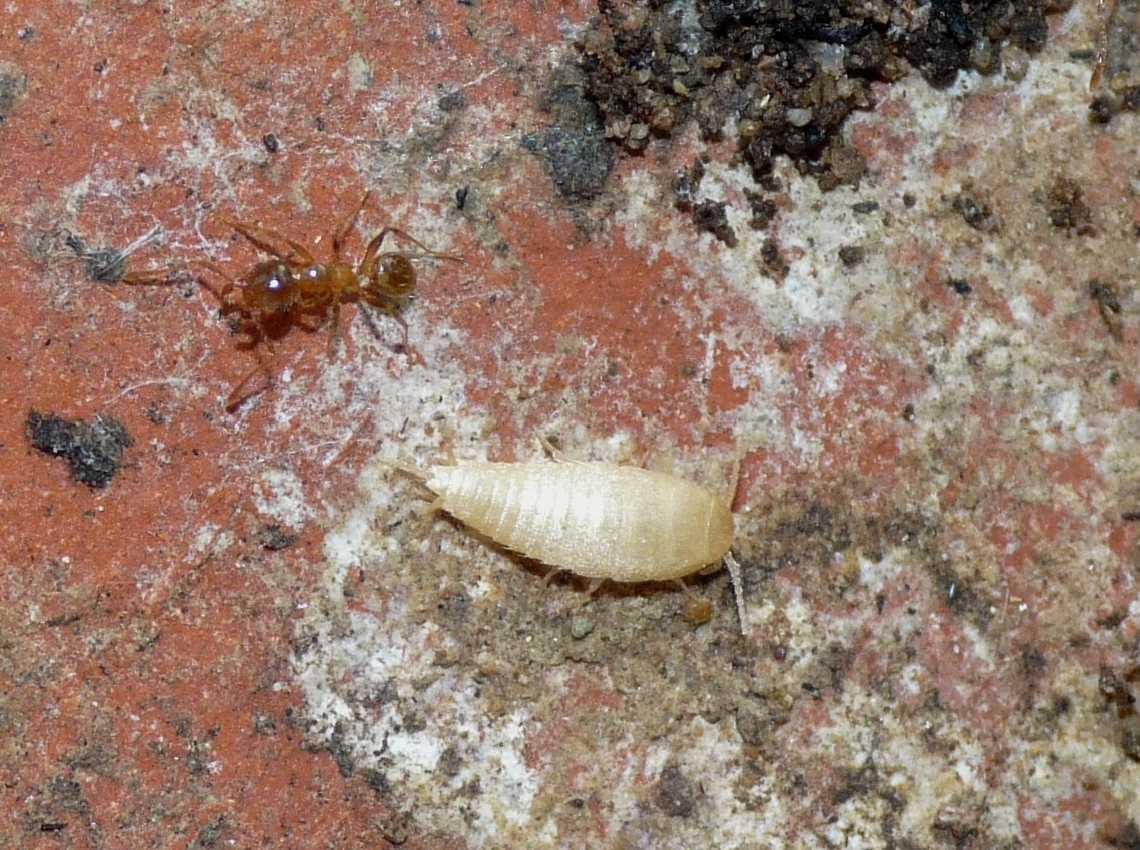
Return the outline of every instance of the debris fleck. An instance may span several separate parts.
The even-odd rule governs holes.
[[[588,618],[584,616],[577,616],[572,619],[570,630],[572,638],[576,640],[582,640],[594,631],[594,623]]]
[[[9,62],[0,62],[0,125],[5,123],[7,119],[26,95],[28,87],[27,76],[19,67]]]
[[[697,599],[695,598],[686,604],[683,615],[686,622],[695,627],[706,624],[711,621],[714,613],[713,605],[706,599]]]
[[[64,243],[84,264],[85,273],[93,282],[109,284],[117,283],[127,275],[127,263],[130,256],[140,249],[154,241],[158,233],[158,227],[153,229],[137,239],[121,250],[111,247],[90,248],[83,238],[76,234],[65,232],[63,238]]]
[[[1089,115],[1092,122],[1098,124],[1106,124],[1110,122],[1112,118],[1120,109],[1120,104],[1115,98],[1107,94],[1101,94],[1094,98],[1089,106]]]
[[[53,414],[42,414],[33,410],[27,417],[26,428],[31,445],[44,453],[67,458],[76,479],[93,488],[105,488],[121,469],[123,450],[133,442],[125,427],[117,419],[100,415],[90,425],[80,420],[70,421]]]
[[[989,205],[983,201],[964,192],[955,196],[952,202],[952,206],[969,226],[981,232],[991,232],[997,229],[997,221]]]
[[[1072,230],[1079,235],[1086,236],[1094,233],[1090,209],[1083,199],[1082,189],[1075,181],[1065,178],[1059,178],[1050,189],[1047,200],[1049,221],[1054,227]]]
[[[781,281],[785,278],[789,270],[789,265],[782,255],[778,245],[773,239],[767,239],[761,248],[761,255],[765,268],[776,280]]]
[[[689,169],[678,173],[673,181],[672,188],[674,196],[674,201],[678,209],[689,212],[697,202],[699,188],[704,176],[704,162],[698,158]]]
[[[686,778],[676,766],[670,765],[663,770],[658,784],[655,799],[658,808],[666,814],[675,817],[687,818],[693,814],[695,807],[695,799],[696,791],[691,781]]]
[[[957,295],[964,297],[970,295],[972,291],[972,287],[969,282],[961,278],[952,278],[946,281],[946,285],[954,291]]]
[[[456,89],[442,95],[437,101],[437,105],[440,110],[446,112],[457,111],[463,109],[466,105],[466,98],[464,94],[461,90]]]
[[[1095,279],[1089,282],[1089,294],[1096,304],[1102,320],[1113,339],[1120,343],[1123,339],[1123,325],[1121,315],[1122,309],[1117,288],[1112,284]]]
[[[600,132],[589,130],[570,130],[559,127],[552,127],[546,130],[525,136],[522,141],[523,148],[544,158],[550,170],[552,179],[558,191],[567,201],[574,202],[590,201],[600,195],[614,163],[613,148]]]
[[[228,819],[223,815],[213,819],[200,830],[195,840],[190,846],[191,850],[204,850],[219,846],[226,834],[232,829]]]
[[[114,283],[122,278],[126,269],[126,255],[116,249],[108,248],[89,249],[78,235],[69,234],[64,239],[65,243],[75,254],[79,258],[83,260],[86,274],[92,281],[102,283]]]
[[[693,217],[699,229],[710,233],[730,248],[735,246],[737,242],[735,231],[728,222],[725,202],[721,201],[705,200],[697,204],[693,212]]]
[[[270,551],[279,551],[292,547],[296,542],[299,536],[285,531],[279,524],[270,524],[263,528],[260,536],[262,547]]]
[[[778,207],[775,201],[751,190],[745,190],[745,194],[749,202],[752,215],[750,222],[750,227],[755,230],[766,229],[775,217],[778,211]]]
[[[845,267],[849,268],[853,268],[861,264],[865,258],[865,250],[862,246],[856,245],[849,245],[840,248],[838,254],[840,259]]]
[[[277,728],[276,723],[272,716],[264,713],[257,713],[254,715],[253,728],[256,734],[263,736],[273,735]]]

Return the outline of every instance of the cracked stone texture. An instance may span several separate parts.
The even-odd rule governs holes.
[[[1,453],[0,484],[0,846],[36,848],[253,847],[955,847],[1111,848],[1140,846],[1140,542],[1137,238],[1140,231],[1139,116],[1090,123],[1088,84],[1105,10],[1090,1],[1051,15],[1045,49],[936,91],[917,75],[873,86],[875,105],[845,122],[845,140],[867,163],[860,182],[827,192],[779,159],[760,229],[752,228],[755,180],[728,141],[705,142],[691,125],[632,158],[607,148],[595,131],[561,120],[549,90],[597,8],[589,2],[435,4],[37,3],[15,0],[0,32]],[[556,438],[569,455],[667,468],[724,491],[740,458],[736,550],[744,567],[749,628],[742,639],[724,573],[694,579],[692,601],[671,586],[604,587],[592,600],[573,578],[542,584],[543,570],[427,513],[426,493],[374,460],[532,459],[536,432]],[[275,342],[276,385],[228,414],[221,404],[256,361],[190,273],[163,287],[117,284],[116,250],[134,271],[208,261],[240,275],[258,256],[222,222],[226,216],[286,231],[325,254],[332,230],[368,188],[374,195],[347,250],[389,223],[466,264],[420,262],[417,298],[403,310],[415,355],[399,349],[399,327],[378,315],[378,339],[348,304],[343,347],[329,359],[325,332],[291,329]],[[31,411],[70,422],[115,421],[130,438],[106,487],[91,489],[27,439]],[[705,156],[698,196],[736,236],[731,248],[674,205],[674,180]],[[1109,68],[1126,67],[1134,5],[1120,0]]]

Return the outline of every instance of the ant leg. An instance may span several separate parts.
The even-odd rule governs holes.
[[[747,636],[748,620],[744,600],[744,591],[740,564],[736,560],[730,550],[724,554],[724,563],[729,573],[734,595],[742,635]]]
[[[408,337],[408,324],[400,314],[385,312],[400,325],[402,336],[401,342],[397,345],[397,351],[403,351],[418,365],[426,367],[427,363],[421,354],[410,343]],[[363,302],[358,305],[358,310],[370,332],[378,342],[385,343],[384,338],[380,331],[375,318]]]
[[[384,340],[375,319],[370,310],[362,303],[358,303],[358,311],[364,320],[367,328],[375,339],[383,344]]]
[[[119,280],[123,283],[129,285],[172,285],[178,282],[176,269],[157,269],[141,272],[133,271],[123,275]]]
[[[694,592],[684,580],[683,578],[676,578],[673,581],[683,593],[686,600],[691,605],[696,599]]]
[[[555,463],[571,463],[575,462],[559,449],[544,435],[540,433],[536,433],[535,438],[539,446],[540,452],[548,454]]]
[[[340,320],[340,300],[338,295],[333,298],[331,309],[331,325],[327,351],[328,357],[330,361],[335,359],[339,342],[341,337]]]
[[[130,272],[120,279],[126,285],[160,286],[173,285],[179,281],[177,270],[171,269]],[[217,289],[204,279],[200,277],[196,278],[197,282],[206,289],[224,306],[226,305],[225,297],[239,285],[225,270],[210,261],[200,260],[193,260],[188,263],[193,266],[198,266],[215,274],[227,282],[221,290]]]
[[[390,228],[383,228],[379,233],[370,240],[367,246],[363,257],[358,266],[357,272],[359,277],[371,277],[372,267],[376,265],[380,247]]]
[[[396,228],[388,227],[386,231],[396,237],[411,243],[422,250],[425,256],[441,259],[446,259],[459,262],[463,262],[463,258],[455,255],[451,255],[435,251],[430,248],[406,232]]]
[[[407,321],[399,314],[397,313],[392,315],[392,317],[400,327],[401,331],[401,338],[400,347],[406,349],[410,348],[409,337],[408,331],[409,327]]]
[[[375,460],[375,463],[380,466],[410,477],[422,484],[427,480],[428,474],[425,470],[410,463],[380,458]],[[438,508],[433,501],[431,508],[429,506],[429,511],[442,509],[442,503],[438,497],[435,501],[440,503]]]
[[[259,363],[244,376],[233,388],[225,401],[224,408],[227,412],[233,413],[240,405],[253,396],[265,391],[272,386],[273,377],[267,366],[259,357]],[[243,391],[252,378],[259,373],[265,373],[265,382],[263,386],[257,387],[249,391]]]
[[[301,265],[315,265],[315,260],[308,249],[291,239],[266,228],[255,226],[223,217],[223,221],[261,250],[286,262]],[[273,245],[270,240],[277,240],[289,246],[291,253],[283,253],[278,246]]]
[[[422,243],[402,230],[390,227],[384,227],[368,244],[364,256],[358,267],[358,273],[362,275],[369,275],[381,255],[380,248],[387,235],[392,235],[409,241],[421,249],[424,253],[410,256],[449,260],[463,263],[463,257],[433,251]],[[382,252],[386,254],[399,252]]]
[[[270,388],[273,383],[273,374],[270,363],[266,361],[260,350],[256,346],[253,350],[258,362],[256,366],[252,369],[236,384],[227,397],[224,408],[227,412],[233,412],[246,400]],[[265,381],[263,385],[247,392],[243,391],[252,378],[259,373],[264,373]],[[274,354],[267,338],[265,342],[270,349],[270,354]],[[259,333],[255,338],[254,346],[261,337]]]
[[[743,462],[745,457],[744,453],[738,453],[733,461],[732,470],[724,495],[726,504],[731,512],[736,504],[740,495],[740,490],[742,479],[741,475]]]
[[[227,412],[233,413],[244,401],[267,389],[271,383],[271,377],[267,376],[266,385],[248,392],[243,391],[245,387],[254,376],[263,371],[263,366],[260,362],[242,378],[233,388],[225,401],[224,408]]]
[[[363,195],[359,203],[355,209],[334,233],[332,237],[333,253],[334,260],[339,261],[341,257],[341,251],[345,240],[354,227],[359,214],[369,199],[371,194],[371,190],[367,190]]]
[[[1108,64],[1109,44],[1113,22],[1119,0],[1098,0],[1098,13],[1101,18],[1101,31],[1095,53],[1095,61],[1089,84],[1089,91],[1095,91],[1100,88]]]
[[[444,501],[443,497],[437,497],[431,502],[417,526],[417,536],[430,536],[432,529],[440,511],[444,510]]]
[[[400,325],[402,336],[400,347],[410,358],[419,365],[426,367],[427,362],[414,346],[411,345],[408,338],[408,325],[405,319],[399,314],[393,314],[393,319]]]
[[[199,278],[199,283],[211,293],[219,302],[223,306],[227,305],[225,299],[228,294],[238,287],[237,281],[221,268],[212,262],[200,260],[197,260],[192,263],[201,267],[214,273],[226,281],[225,286],[221,290],[217,290],[203,279]]]

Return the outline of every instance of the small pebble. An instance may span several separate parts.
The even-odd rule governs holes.
[[[573,618],[570,629],[572,638],[576,640],[581,640],[591,634],[594,628],[593,622],[588,618],[584,616],[578,616]]]
[[[794,108],[787,110],[786,116],[787,121],[790,125],[798,127],[804,127],[812,120],[813,114],[812,109]]]
[[[1016,46],[1008,46],[1003,50],[1002,57],[1006,75],[1011,81],[1018,82],[1024,79],[1028,71],[1029,63],[1029,56],[1026,51]]]
[[[865,254],[865,249],[857,245],[845,246],[839,249],[839,256],[843,264],[848,268],[852,268],[858,265],[864,260]]]

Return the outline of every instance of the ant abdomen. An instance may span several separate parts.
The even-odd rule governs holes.
[[[385,297],[396,298],[404,298],[414,291],[416,284],[416,272],[409,258],[398,254],[390,254],[381,257],[377,268],[372,276],[370,283],[377,294]]]

